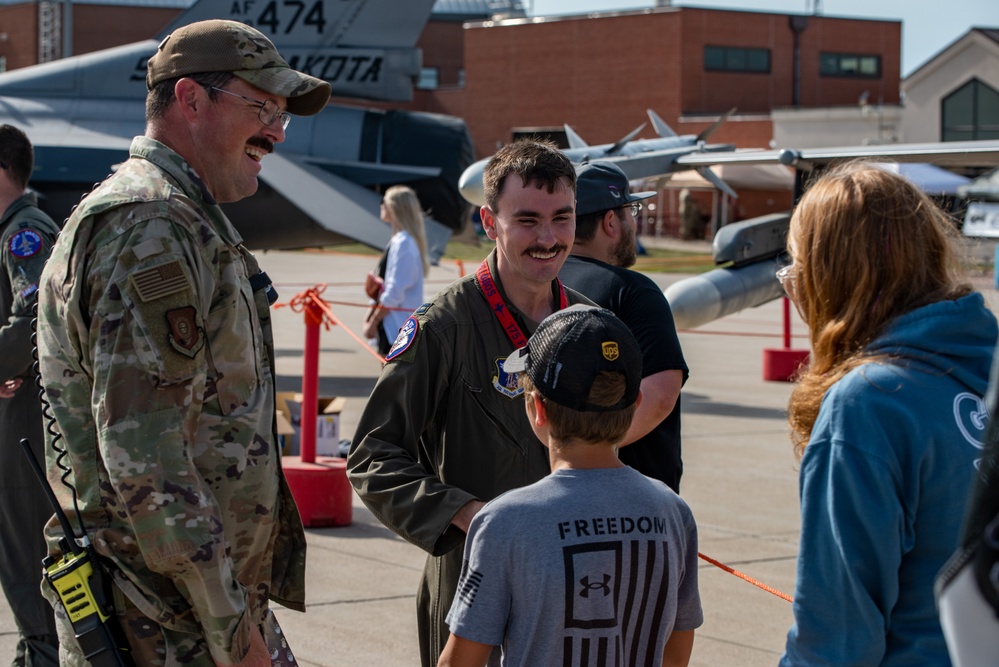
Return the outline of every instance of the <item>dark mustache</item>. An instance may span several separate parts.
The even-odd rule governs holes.
[[[263,137],[252,137],[246,142],[251,146],[265,150],[268,154],[274,151],[274,143]]]
[[[537,253],[560,252],[565,250],[569,247],[564,244],[559,244],[550,247],[532,246],[524,250],[525,254]]]

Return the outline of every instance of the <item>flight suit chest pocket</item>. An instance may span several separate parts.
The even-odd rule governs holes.
[[[525,439],[535,439],[524,411],[523,389],[519,387],[516,374],[507,374],[503,368],[504,358],[494,358],[488,367],[462,368],[459,372],[466,400],[476,407],[481,416],[477,421],[483,424],[489,424],[488,429],[502,436],[496,439],[505,443],[512,451],[523,455]]]
[[[213,392],[217,397],[222,414],[229,415],[244,409],[251,394],[260,383],[261,351],[261,328],[244,264],[238,253],[226,250],[219,253],[219,282],[206,323],[210,365],[206,399],[211,397]]]

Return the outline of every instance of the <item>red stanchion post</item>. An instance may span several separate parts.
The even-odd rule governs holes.
[[[304,366],[303,370],[300,442],[300,457],[302,462],[314,463],[316,454],[316,430],[318,411],[318,382],[320,327],[323,322],[323,309],[311,298],[304,309],[305,331]]]
[[[790,298],[783,296],[783,348],[768,348],[763,350],[763,379],[767,381],[792,381],[801,366],[807,363],[809,350],[796,350],[791,348],[791,321]]]
[[[289,305],[297,312],[300,308],[304,313],[305,329],[304,364],[302,386],[301,422],[299,431],[300,455],[282,457],[282,468],[305,527],[318,527],[348,525],[352,522],[352,490],[346,476],[346,463],[345,459],[316,455],[316,436],[318,409],[318,386],[320,326],[336,322],[320,295],[325,285],[305,291],[296,296]]]
[[[783,299],[783,344],[785,349],[791,349],[791,321],[790,300],[786,295]]]

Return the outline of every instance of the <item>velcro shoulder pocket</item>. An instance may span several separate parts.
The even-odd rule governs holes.
[[[127,317],[135,323],[129,329],[129,336],[133,338],[134,350],[147,367],[155,370],[161,384],[174,384],[188,380],[204,367],[204,350],[206,343],[205,325],[196,295],[194,279],[185,261],[176,255],[154,255],[147,260],[139,262],[114,283],[120,292]]]

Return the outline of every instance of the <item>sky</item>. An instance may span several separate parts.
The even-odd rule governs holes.
[[[905,77],[973,27],[999,28],[999,0],[938,0],[932,3],[921,0],[818,0],[822,15],[843,17],[902,20],[902,73]],[[533,8],[533,15],[581,14],[586,12],[645,8],[655,6],[655,0],[523,0],[525,7]],[[673,6],[699,7],[812,14],[815,0],[673,0]]]

